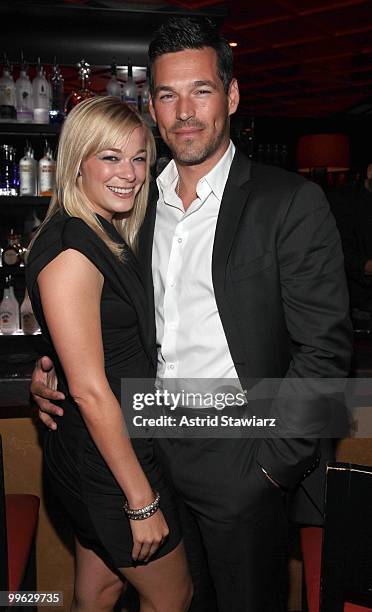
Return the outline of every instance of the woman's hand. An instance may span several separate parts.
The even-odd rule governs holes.
[[[148,562],[152,556],[157,550],[169,533],[168,527],[160,508],[150,517],[143,520],[130,520],[130,524],[134,543],[132,551],[132,557],[134,561],[143,562]]]

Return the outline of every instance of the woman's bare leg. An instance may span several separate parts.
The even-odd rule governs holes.
[[[154,561],[142,566],[127,568],[123,568],[120,570],[137,591],[139,595],[141,604],[140,612],[186,612],[189,608],[192,597],[192,583],[187,564],[183,543],[181,542],[175,549],[168,554]]]
[[[76,539],[76,562],[75,575],[74,596],[70,612],[112,612],[113,609],[123,589],[123,580],[117,575],[91,550],[84,548]]]

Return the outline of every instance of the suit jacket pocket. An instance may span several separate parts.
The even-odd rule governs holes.
[[[266,269],[272,265],[272,256],[271,252],[266,252],[266,253],[248,261],[245,261],[238,265],[232,266],[231,271],[232,280],[236,282],[237,281],[243,280]]]

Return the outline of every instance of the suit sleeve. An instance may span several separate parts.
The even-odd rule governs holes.
[[[257,460],[278,483],[289,489],[297,485],[308,472],[315,468],[319,436],[324,437],[335,407],[335,398],[340,388],[340,379],[348,375],[350,366],[352,331],[349,319],[349,303],[340,238],[326,199],[321,189],[313,183],[304,182],[296,191],[281,223],[277,241],[277,254],[279,263],[281,294],[286,324],[290,340],[292,359],[278,395],[272,404],[272,411],[284,436],[262,440],[258,451]]]

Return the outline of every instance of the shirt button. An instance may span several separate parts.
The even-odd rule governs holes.
[[[178,238],[178,243],[182,243],[183,241],[183,239],[182,238]]]
[[[173,365],[175,364],[172,363],[168,364],[167,368],[168,366],[168,370],[169,369],[173,370],[175,366]]]
[[[170,284],[170,287],[175,287],[176,283],[174,280],[171,280],[169,284]]]

